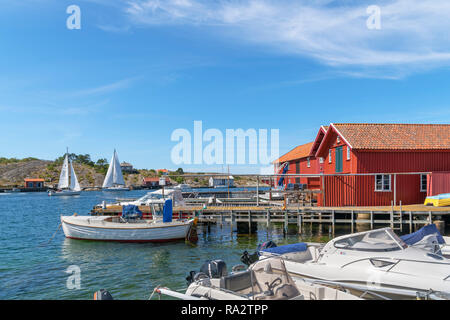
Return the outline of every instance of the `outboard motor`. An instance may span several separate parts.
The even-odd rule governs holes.
[[[267,242],[263,242],[263,243],[258,245],[257,248],[257,252],[261,251],[265,249],[276,247],[277,247],[276,243],[272,241],[265,241]]]
[[[228,274],[227,269],[226,263],[222,260],[207,260],[200,269],[200,272],[190,271],[186,279],[188,285],[195,281],[202,280],[208,278],[220,278]]]
[[[276,243],[272,241],[268,241],[262,243],[257,246],[257,250],[253,254],[249,254],[248,251],[244,251],[241,257],[241,262],[242,262],[248,266],[255,262],[259,260],[259,256],[260,256],[259,252],[265,249],[276,247],[277,247]]]
[[[200,269],[200,272],[205,274],[210,278],[220,278],[227,275],[228,274],[227,269],[226,263],[222,260],[207,260],[202,266]]]
[[[259,256],[258,252],[254,252],[253,254],[249,254],[248,251],[244,251],[241,257],[241,262],[248,266],[255,262],[259,260]]]
[[[100,290],[94,293],[94,300],[113,300],[113,298],[111,294],[106,290],[104,289],[100,289]]]

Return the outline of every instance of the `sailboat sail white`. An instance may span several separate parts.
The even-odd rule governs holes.
[[[81,187],[80,186],[75,172],[74,169],[72,162],[70,162],[71,173],[70,186],[70,190],[73,191],[81,191]]]
[[[116,150],[115,149],[105,178],[102,188],[106,190],[119,191],[126,191],[130,188],[125,187],[125,183],[120,165],[120,164]]]
[[[64,159],[62,167],[58,185],[58,189],[63,190],[61,189],[65,189],[69,187],[69,166],[68,155],[66,154]]]
[[[58,186],[58,191],[49,191],[49,196],[62,196],[75,195],[79,195],[81,190],[78,180],[73,167],[72,161],[69,161],[68,154],[67,152],[64,159],[62,167],[59,181]]]

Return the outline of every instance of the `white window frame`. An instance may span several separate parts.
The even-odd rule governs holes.
[[[332,163],[332,149],[329,149],[329,163]]]
[[[340,142],[340,136],[338,135],[336,140],[338,145]]]
[[[323,157],[319,157],[319,163],[323,164],[324,162],[324,158]]]
[[[350,151],[350,147],[348,145],[347,148],[347,160],[350,160],[351,155]]]
[[[311,167],[310,158],[311,157],[307,157],[307,167],[310,168]]]
[[[384,174],[374,175],[375,179],[375,192],[392,192],[392,179],[391,175],[387,174],[383,175]],[[379,177],[381,176],[382,181],[382,185],[381,190],[377,188],[377,178]],[[384,189],[386,181],[387,180],[386,177],[388,177],[388,182],[389,188],[388,190]]]
[[[420,177],[420,192],[427,192],[427,174],[421,174]],[[426,189],[421,188],[423,187],[423,182],[422,180],[425,176],[425,183],[426,181],[425,188]]]

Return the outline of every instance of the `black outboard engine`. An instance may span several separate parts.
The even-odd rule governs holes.
[[[207,260],[202,266],[200,269],[200,272],[205,274],[210,278],[220,278],[227,275],[228,274],[227,269],[226,263],[222,260]]]
[[[94,293],[94,300],[113,300],[113,298],[111,294],[106,290],[104,289],[100,289],[100,290]]]
[[[262,243],[257,246],[257,250],[253,254],[249,254],[248,251],[244,251],[241,257],[241,262],[242,262],[248,266],[255,262],[259,260],[259,256],[260,256],[259,252],[262,250],[270,248],[277,247],[276,243],[272,241],[268,241]]]
[[[267,242],[263,242],[263,243],[258,245],[257,248],[257,252],[261,251],[262,250],[270,248],[277,247],[276,243],[272,241],[265,241]]]
[[[190,271],[189,275],[186,278],[188,286],[193,282],[207,278],[220,278],[228,274],[227,269],[226,263],[222,260],[207,260],[200,269],[200,272]]]

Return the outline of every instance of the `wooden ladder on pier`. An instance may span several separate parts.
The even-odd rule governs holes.
[[[403,229],[403,219],[401,210],[400,212],[391,211],[390,213],[391,227],[394,231],[402,231]]]

